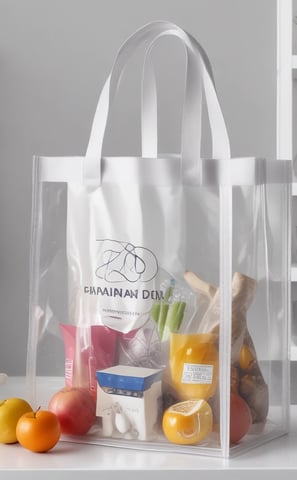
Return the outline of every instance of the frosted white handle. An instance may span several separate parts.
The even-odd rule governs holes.
[[[206,99],[212,138],[213,156],[217,158],[230,158],[229,140],[224,120],[217,97],[212,79],[209,61],[204,51],[197,41],[177,26],[169,22],[153,22],[140,29],[123,44],[117,55],[111,72],[104,86],[99,99],[93,123],[84,166],[84,178],[87,183],[101,183],[101,158],[103,141],[111,102],[118,87],[123,70],[130,56],[142,45],[148,44],[150,50],[152,43],[162,35],[172,35],[181,39],[184,44],[188,54],[188,66],[190,73],[187,78],[184,112],[184,121],[187,117],[188,125],[187,129],[189,141],[182,140],[182,165],[184,178],[190,178],[192,170],[196,168],[200,157],[200,153],[195,146],[193,139],[195,135],[195,123],[191,108],[192,100],[197,94],[196,88],[199,87],[198,72],[201,67],[201,77]],[[199,136],[199,124],[196,131]],[[153,78],[149,75],[148,82]]]
[[[201,150],[201,141],[202,97],[201,69],[195,58],[193,63],[193,56],[189,56],[187,49],[185,47],[187,60],[186,69],[186,84],[184,104],[184,110],[181,137],[181,157],[188,158],[193,151],[197,155]],[[158,137],[157,104],[157,91],[153,64],[151,60],[151,52],[157,41],[162,37],[172,33],[166,31],[158,35],[150,44],[146,52],[144,62],[142,80],[142,95],[141,124],[142,156],[156,158],[158,155]],[[188,88],[195,85],[194,89]]]

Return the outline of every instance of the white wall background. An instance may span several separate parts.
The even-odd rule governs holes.
[[[150,20],[163,19],[171,20],[187,30],[200,41],[208,53],[213,66],[219,96],[230,134],[233,155],[250,155],[274,157],[276,149],[276,0],[4,0],[0,0],[0,370],[13,375],[25,374],[28,321],[29,265],[31,198],[31,171],[33,155],[80,155],[85,153],[89,131],[99,92],[108,73],[117,50],[123,41],[139,27]],[[161,151],[174,151],[179,149],[179,117],[182,98],[182,50],[175,40],[170,43],[163,41],[156,58],[160,73]],[[138,71],[136,62],[132,62],[131,71],[124,82],[123,91],[120,95],[106,143],[106,152],[113,154],[134,154],[139,151],[139,92],[132,80],[133,73]]]

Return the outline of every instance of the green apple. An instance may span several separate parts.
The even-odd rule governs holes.
[[[19,419],[25,413],[33,411],[31,407],[28,402],[23,399],[19,398],[9,398],[4,400],[0,400],[0,443],[8,444],[17,442],[16,433],[16,426]]]

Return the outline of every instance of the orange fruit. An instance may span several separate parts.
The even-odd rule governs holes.
[[[217,386],[219,361],[217,348],[214,342],[215,337],[209,334],[186,334],[172,333],[170,341],[170,368],[172,383],[173,387],[179,396],[181,400],[200,399],[207,399],[214,395]]]
[[[255,358],[251,351],[246,344],[243,344],[239,355],[239,364],[241,369],[246,370],[250,370],[254,367],[255,363]]]
[[[38,411],[26,413],[19,418],[16,428],[16,436],[19,443],[25,448],[34,452],[45,452],[53,448],[60,439],[61,431],[60,423],[57,416],[52,412],[45,410],[36,410]]]
[[[162,423],[163,432],[168,440],[173,443],[187,445],[196,444],[203,440],[212,430],[213,422],[213,417],[211,408],[205,400],[201,399],[199,400],[189,400],[177,403],[168,408],[164,413]]]

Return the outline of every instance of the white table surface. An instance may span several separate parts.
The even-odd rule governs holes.
[[[291,433],[234,458],[226,459],[170,453],[123,449],[114,447],[81,444],[66,442],[59,442],[53,450],[44,454],[33,453],[23,448],[19,444],[7,445],[0,444],[0,479],[44,480],[53,479],[59,480],[94,479],[100,480],[111,479],[127,480],[136,479],[143,480],[150,479],[165,479],[172,480],[181,479],[210,480],[222,479],[235,480],[277,479],[296,480],[297,470],[297,406],[291,406]],[[23,395],[23,380],[15,377],[11,379],[4,385],[0,385],[0,398]]]

